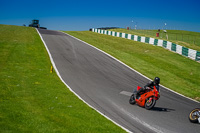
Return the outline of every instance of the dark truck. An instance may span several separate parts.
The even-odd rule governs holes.
[[[39,22],[40,21],[35,19],[33,20],[32,21],[30,25],[29,23],[29,27],[41,28],[42,29],[48,29],[45,27],[40,27]]]

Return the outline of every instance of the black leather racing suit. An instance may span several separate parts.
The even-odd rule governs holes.
[[[136,96],[137,98],[139,96],[141,92],[145,92],[146,88],[147,90],[149,86],[152,90],[154,87],[155,86],[159,93],[159,85],[155,84],[155,82],[153,81],[148,82],[150,83],[146,83],[148,84],[144,86],[144,87],[137,91]]]

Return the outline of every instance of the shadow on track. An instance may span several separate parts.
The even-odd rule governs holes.
[[[152,111],[164,112],[168,112],[175,111],[175,109],[164,108],[160,107],[155,107],[150,110]]]

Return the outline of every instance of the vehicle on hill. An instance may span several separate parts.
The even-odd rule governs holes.
[[[38,28],[40,27],[39,22],[40,21],[35,19],[33,20],[32,21],[30,25],[29,23],[29,27],[33,27]]]
[[[34,20],[31,21],[31,24],[29,24],[29,27],[41,28],[42,29],[48,29],[45,27],[40,27],[39,20],[34,19]]]

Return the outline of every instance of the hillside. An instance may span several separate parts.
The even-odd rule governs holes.
[[[45,48],[36,30],[32,28],[16,26],[0,25],[0,91],[0,132],[4,133],[9,132],[42,132],[46,133],[51,132],[93,132],[101,133],[104,132],[124,132],[122,129],[111,122],[89,107],[75,96],[60,80],[55,72],[50,73],[51,63]]]

